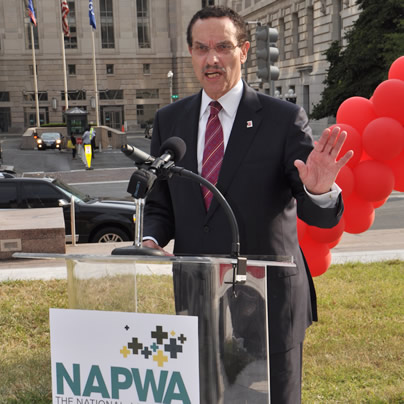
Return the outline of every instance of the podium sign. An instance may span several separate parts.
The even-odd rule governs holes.
[[[123,404],[180,402],[185,403],[199,403],[198,338],[198,326],[196,317],[184,316],[81,310],[50,309],[51,354],[52,370],[52,395],[54,404],[115,403]]]

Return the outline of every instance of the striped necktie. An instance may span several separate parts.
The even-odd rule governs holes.
[[[218,178],[224,154],[224,143],[222,126],[218,115],[222,107],[217,101],[213,101],[209,104],[210,108],[210,113],[207,124],[205,134],[205,145],[202,166],[202,177],[203,177],[214,185],[216,185]],[[202,186],[203,197],[206,209],[208,211],[213,195],[206,187]]]

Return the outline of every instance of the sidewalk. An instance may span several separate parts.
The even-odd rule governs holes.
[[[382,261],[396,259],[404,261],[404,229],[392,229],[388,230],[372,230],[356,235],[344,233],[341,241],[332,251],[332,264],[341,264],[349,262],[369,262]],[[10,280],[41,279],[47,280],[52,279],[66,279],[66,267],[64,259],[16,259],[0,261],[0,281]],[[84,255],[84,254],[104,256],[108,256],[114,248],[133,244],[130,242],[125,243],[95,244],[80,244],[76,246],[66,245],[66,254]],[[171,265],[139,265],[138,271],[142,274],[171,274]],[[172,242],[167,249],[172,251]]]

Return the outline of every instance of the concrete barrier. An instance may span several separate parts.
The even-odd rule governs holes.
[[[57,253],[64,254],[66,250],[65,243],[65,226],[62,208],[43,208],[39,209],[28,209],[0,210],[0,259],[7,259],[11,258],[14,252],[44,253]]]
[[[100,126],[98,127],[94,127],[96,131],[96,147],[101,150],[110,149],[120,149],[122,145],[127,144],[127,137],[126,133],[120,131],[106,126]],[[58,132],[62,134],[63,138],[62,148],[66,148],[68,139],[66,127],[50,127],[32,128],[34,127],[28,129],[23,133],[20,148],[23,150],[31,150],[37,148],[36,141],[33,136],[35,132],[39,136],[45,132]],[[81,136],[76,136],[77,138]]]

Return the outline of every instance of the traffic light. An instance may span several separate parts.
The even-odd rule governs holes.
[[[175,94],[174,94],[170,97],[173,99],[178,99],[179,97],[179,95]]]
[[[277,80],[279,77],[279,68],[273,65],[278,59],[279,51],[275,45],[278,38],[278,32],[275,28],[271,28],[265,25],[261,26],[257,26],[256,35],[256,47],[257,69],[257,77],[265,81]]]

